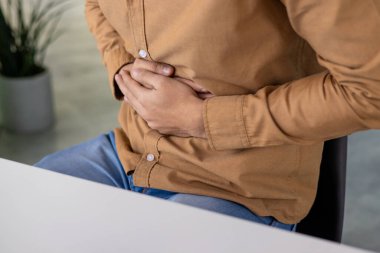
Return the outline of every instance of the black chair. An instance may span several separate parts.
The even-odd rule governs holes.
[[[297,225],[297,232],[314,236],[337,242],[341,242],[343,225],[345,194],[346,168],[347,150],[347,137],[342,137],[342,138],[326,141],[324,147],[317,193],[316,199],[308,216]]]

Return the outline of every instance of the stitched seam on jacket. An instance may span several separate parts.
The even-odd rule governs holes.
[[[153,60],[151,56],[149,51],[147,39],[146,32],[145,11],[144,0],[141,0],[141,6],[140,6],[142,14],[141,15],[141,25],[142,23],[141,36],[143,37],[141,37],[144,41],[144,45],[148,52],[148,58],[152,60]]]
[[[155,149],[157,154],[157,161],[152,165],[148,171],[147,182],[148,187],[151,187],[150,180],[151,182],[151,175],[152,171],[158,162],[160,157],[160,153],[158,149],[158,144],[159,140],[164,136],[160,135],[162,136],[158,137],[156,141],[154,147],[155,145]]]
[[[136,40],[136,37],[133,24],[132,20],[133,12],[133,6],[132,1],[129,1],[127,0],[127,2],[129,6],[129,8],[127,8],[127,9],[129,13],[129,21],[132,32],[133,39],[135,43],[134,46],[136,51],[138,50],[137,45],[138,47],[138,44]]]

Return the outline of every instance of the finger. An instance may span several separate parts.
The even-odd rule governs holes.
[[[120,74],[116,74],[115,76],[115,80],[119,88],[123,95],[125,95],[126,91],[126,86],[123,79],[122,80],[122,76]]]
[[[134,63],[129,63],[125,65],[119,70],[119,74],[122,70],[125,70],[129,72],[130,72],[133,67]]]
[[[141,104],[139,102],[131,93],[127,93],[124,97],[124,101],[134,110],[139,114],[140,114],[140,111],[139,111],[141,107]]]
[[[215,96],[215,95],[211,93],[197,93],[198,97],[204,100],[208,98],[216,97]]]
[[[118,85],[124,96],[124,101],[131,105],[133,108],[133,106],[129,101],[128,96],[132,97],[133,95],[129,92],[121,75],[119,74],[118,73],[115,77],[115,79]]]
[[[124,78],[122,79],[126,79],[123,77],[126,77],[126,75],[130,76],[130,70],[126,69],[122,69],[119,73],[119,75],[120,75]],[[147,84],[140,84],[142,85],[146,88],[149,89],[153,89],[155,88],[151,85]],[[130,69],[132,69],[131,67]]]
[[[129,95],[128,93],[132,94],[135,98],[139,99],[140,97],[145,95],[147,91],[150,91],[150,89],[148,89],[140,85],[139,82],[131,78],[130,74],[126,71],[122,71],[121,76],[124,83],[125,84],[126,92],[124,95]],[[127,97],[130,98],[130,96]]]
[[[175,77],[175,79],[184,83],[191,87],[192,89],[199,93],[206,93],[209,91],[207,90],[198,84],[191,80],[179,77]]]
[[[136,81],[140,83],[145,86],[153,86],[155,90],[156,89],[159,89],[159,87],[165,80],[165,78],[169,78],[163,76],[144,69],[133,69],[131,72],[131,77]]]
[[[122,76],[122,75],[117,74],[115,77],[116,82],[118,85],[120,89],[124,96],[124,101],[131,105],[133,107],[137,105],[133,104],[135,103],[136,99],[132,93],[132,92],[128,90],[127,86]],[[127,97],[130,97],[132,101],[134,101],[134,103],[131,103],[129,102],[129,98]]]
[[[168,64],[158,62],[143,60],[145,59],[136,59],[133,66],[133,69],[143,69],[148,70],[157,74],[159,74],[167,76],[172,76],[174,73],[174,67]]]
[[[123,98],[126,103],[133,109],[137,112],[139,113],[139,108],[140,110],[141,105],[140,103],[132,93],[127,90],[125,94],[124,93],[124,98]]]

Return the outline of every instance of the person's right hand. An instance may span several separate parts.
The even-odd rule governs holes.
[[[215,96],[214,95],[193,81],[191,80],[176,76],[174,76],[175,71],[174,67],[168,64],[157,62],[149,61],[141,59],[137,59],[132,63],[128,64],[121,68],[118,74],[125,72],[129,75],[133,69],[143,69],[148,70],[157,74],[164,75],[162,76],[172,77],[187,84],[189,86],[198,94],[199,98],[204,99]],[[142,85],[147,88],[152,89],[154,87],[149,87]]]
[[[132,63],[130,63],[122,67],[117,74],[121,75],[123,72],[129,75],[130,77],[130,73],[133,69],[140,68],[151,71],[152,72],[169,77],[173,75],[175,70],[173,69],[175,68],[170,65],[166,64],[157,62],[147,61],[139,59],[137,59]],[[143,86],[150,89],[153,89],[153,87],[147,87],[146,85],[140,84]]]

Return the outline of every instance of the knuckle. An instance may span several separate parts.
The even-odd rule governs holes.
[[[127,71],[125,70],[126,69],[122,70],[120,74],[124,80],[129,76],[126,75],[128,75]]]
[[[130,63],[125,65],[121,68],[120,72],[124,70],[129,71],[130,71],[131,67],[132,68],[133,65],[134,64]]]

